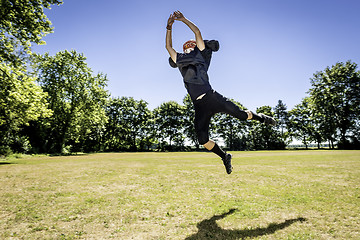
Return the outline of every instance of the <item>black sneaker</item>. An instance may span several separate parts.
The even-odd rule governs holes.
[[[271,117],[261,113],[258,115],[264,119],[264,123],[268,125],[275,126],[276,124],[276,123],[275,119]]]
[[[232,155],[228,153],[226,153],[226,155],[224,159],[222,159],[223,162],[226,169],[227,174],[231,174],[233,168],[231,164]]]

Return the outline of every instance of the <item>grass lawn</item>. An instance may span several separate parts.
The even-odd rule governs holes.
[[[192,153],[107,153],[60,157],[33,157],[0,161],[0,239],[185,239],[190,240],[203,239],[360,239],[360,151],[341,151],[311,150],[309,151],[280,151],[232,152],[234,170],[231,175],[227,175],[221,161],[214,154],[202,152]]]

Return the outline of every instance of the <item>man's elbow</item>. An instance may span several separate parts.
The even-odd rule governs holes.
[[[201,33],[199,29],[197,27],[194,31],[194,33],[196,36],[200,35],[201,37]]]

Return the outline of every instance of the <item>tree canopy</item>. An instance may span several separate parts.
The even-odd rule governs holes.
[[[44,119],[41,124],[43,129],[47,132],[46,144],[50,144],[47,148],[57,152],[63,152],[66,144],[70,139],[75,143],[79,140],[79,133],[88,134],[89,126],[93,124],[102,123],[106,122],[104,106],[108,95],[107,91],[104,89],[107,83],[107,78],[102,74],[93,75],[92,71],[87,65],[85,61],[86,59],[83,54],[79,54],[74,51],[64,51],[57,53],[54,57],[48,54],[40,55],[35,55],[33,67],[36,71],[40,85],[48,95],[47,99],[50,107],[54,114],[51,118]]]
[[[357,71],[357,64],[350,61],[345,63],[339,62],[331,67],[327,67],[324,71],[316,72],[311,80],[312,87],[309,91],[310,97],[313,102],[314,110],[318,116],[317,118],[321,120],[319,123],[329,141],[334,142],[339,137],[339,144],[345,146],[349,144],[349,138],[356,138],[356,131],[359,130],[356,126],[359,122],[360,110],[360,71]]]
[[[5,62],[9,63],[10,62],[16,64],[21,60],[21,56],[23,56],[27,53],[30,53],[31,43],[40,44],[44,44],[43,37],[49,33],[51,33],[53,29],[50,21],[44,13],[44,8],[49,8],[54,4],[62,4],[62,0],[31,0],[27,1],[13,0],[1,0],[0,5],[0,59]]]
[[[190,144],[199,150],[199,145],[194,128],[194,110],[192,101],[187,94],[183,100],[183,105],[173,101],[165,102],[153,110],[148,109],[148,103],[143,100],[137,100],[130,97],[111,97],[106,88],[108,79],[106,75],[101,73],[94,74],[87,64],[84,54],[73,51],[61,51],[52,56],[47,53],[40,55],[31,52],[31,44],[44,44],[42,38],[53,30],[50,21],[44,13],[44,9],[50,9],[51,5],[62,4],[62,0],[32,0],[28,1],[10,0],[1,0],[0,5],[0,154],[11,152],[24,152],[65,153],[75,151],[142,151],[154,149],[161,150],[186,150]],[[275,107],[261,106],[256,111],[275,117],[278,122],[278,127],[270,127],[254,121],[243,122],[223,114],[216,115],[211,119],[210,128],[211,138],[220,138],[229,150],[283,149],[294,139],[301,140],[306,147],[311,143],[317,142],[319,149],[324,141],[328,141],[330,147],[334,148],[336,144],[340,148],[360,148],[360,74],[355,63],[348,61],[344,63],[340,62],[322,71],[316,72],[311,79],[311,87],[301,103],[288,111],[285,103],[280,99]],[[243,109],[247,109],[241,103],[237,103]]]

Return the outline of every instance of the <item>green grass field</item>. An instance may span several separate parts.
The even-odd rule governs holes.
[[[338,151],[312,150],[310,151],[282,151],[232,152],[234,170],[231,175],[227,175],[221,161],[213,153],[111,153],[58,157],[33,157],[0,161],[0,239],[193,239],[360,239],[360,151]]]

